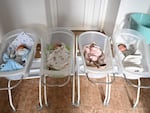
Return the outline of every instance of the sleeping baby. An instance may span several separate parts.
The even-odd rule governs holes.
[[[8,52],[3,54],[3,59],[4,63],[0,65],[0,71],[11,71],[21,69],[23,68],[27,60],[28,55],[29,53],[29,49],[27,49],[24,45],[20,45],[16,50],[16,51],[11,50],[9,54]]]
[[[86,65],[99,68],[107,65],[106,64],[104,61],[105,57],[103,52],[102,49],[98,46],[97,46],[95,42],[92,43],[84,46],[84,49],[83,47],[84,54]]]
[[[119,50],[121,60],[122,60],[123,65],[126,70],[133,72],[143,72],[142,61],[142,54],[139,50],[135,48],[135,46],[131,44],[127,49],[127,46],[124,44],[122,43],[118,45],[118,47],[120,51]]]
[[[2,58],[3,58],[3,62],[0,66],[0,71],[11,71],[18,70],[24,68],[25,64],[26,64],[27,60],[30,50],[31,46],[32,48],[33,42],[32,38],[27,35],[26,33],[22,32],[15,38],[17,39],[14,39],[8,47],[6,51],[3,55]]]
[[[50,71],[51,70],[59,70],[63,69],[69,64],[70,60],[69,61],[70,57],[70,53],[69,48],[68,49],[64,43],[56,43],[58,44],[54,44],[53,47],[48,50],[47,57],[47,65]]]

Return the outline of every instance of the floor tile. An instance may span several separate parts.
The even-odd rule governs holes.
[[[150,90],[148,89],[141,89],[140,99],[137,107],[136,108],[132,108],[134,102],[136,98],[136,93],[137,89],[127,85],[123,78],[116,77],[116,78],[115,82],[111,85],[111,92],[109,105],[105,106],[103,104],[104,99],[105,95],[105,84],[95,85],[88,81],[86,77],[84,76],[80,76],[81,82],[80,86],[81,96],[81,102],[79,107],[76,107],[72,105],[72,79],[66,86],[60,87],[47,87],[47,95],[49,106],[46,107],[43,100],[43,108],[40,110],[37,109],[39,105],[38,92],[38,87],[39,79],[23,80],[23,82],[17,87],[12,90],[13,103],[15,106],[17,110],[15,113],[150,113],[150,103],[149,105],[150,99]],[[8,92],[6,91],[0,91],[0,113],[14,113],[11,108],[9,104],[8,97]],[[5,80],[1,81],[0,80],[0,85],[3,86],[7,85],[7,83]],[[146,84],[148,84],[149,80],[145,80]],[[43,92],[43,88],[42,86],[42,90]],[[50,82],[53,83],[55,82]]]

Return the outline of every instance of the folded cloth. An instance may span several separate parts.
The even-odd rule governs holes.
[[[2,58],[4,62],[6,62],[10,59],[8,55],[5,53],[4,53]]]
[[[9,58],[7,54],[4,53],[3,56],[3,61],[7,63],[5,63],[1,64],[0,67],[0,71],[13,71],[18,70],[23,68],[23,66],[15,61],[15,60]]]
[[[18,46],[23,45],[24,45],[28,48],[31,49],[32,45],[33,47],[34,42],[32,38],[24,32],[22,32],[16,37],[17,38],[13,40],[8,47],[8,51],[11,50],[16,50]]]
[[[144,70],[142,64],[142,55],[138,54],[134,54],[136,55],[130,55],[126,57],[125,58],[123,62],[123,65],[126,70],[133,72],[143,72]]]

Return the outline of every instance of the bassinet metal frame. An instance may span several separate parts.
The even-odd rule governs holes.
[[[111,85],[115,80],[115,75],[116,73],[114,69],[106,71],[101,70],[103,71],[101,72],[99,71],[87,69],[86,66],[85,62],[83,61],[84,59],[83,58],[83,54],[81,53],[82,60],[83,62],[84,70],[82,70],[84,74],[85,74],[87,78],[91,83],[98,84],[106,84],[105,94],[104,105],[108,105],[110,100],[111,86]],[[98,73],[99,75],[104,74],[108,74],[105,76],[100,77],[100,76],[96,78],[106,78],[106,82],[100,82],[102,81],[97,82],[92,80],[91,79],[88,74],[92,72],[94,72],[95,71],[97,75]],[[93,34],[91,33],[95,34],[93,33],[99,34],[99,35],[104,37],[107,38],[109,37],[107,37],[103,34],[99,32],[91,31],[86,32],[84,33],[88,33],[91,34],[89,33]],[[81,48],[80,41],[78,40],[79,48],[80,52],[82,52]],[[112,75],[113,79],[111,81],[111,77]],[[110,49],[110,54],[112,54],[111,50]],[[80,68],[80,65],[77,66]],[[84,34],[83,32],[81,35]],[[110,41],[109,38],[108,40]],[[77,40],[78,38],[79,38],[78,36]]]
[[[150,86],[142,86],[141,84],[141,80],[139,79],[144,78],[150,78],[149,73],[149,71],[142,73],[144,74],[140,73],[136,72],[137,73],[131,72],[124,71],[126,70],[121,66],[121,69],[119,65],[119,73],[124,76],[121,77],[125,77],[124,78],[127,84],[133,87],[137,88],[137,94],[136,99],[133,105],[133,108],[136,108],[139,102],[140,94],[140,90],[141,88],[148,89],[150,88]],[[120,34],[123,33],[129,34],[133,36],[137,36],[138,37],[139,35],[139,40],[142,40],[144,44],[144,49],[146,52],[145,54],[149,53],[148,50],[149,50],[148,47],[143,39],[145,39],[141,37],[144,37],[140,35],[137,31],[130,29],[124,28],[126,29],[121,29],[116,32],[115,33],[113,37],[113,39],[114,43],[113,43],[115,47],[114,48],[113,47],[114,51],[119,51],[116,46],[115,37],[119,35],[117,33],[121,32],[120,33]],[[118,57],[119,57],[119,54],[116,52],[115,55],[117,61],[118,59],[120,63],[121,62]],[[132,80],[137,80],[138,82],[138,84],[135,84],[130,81]],[[132,76],[127,76],[129,74]],[[148,60],[147,58],[145,59]],[[147,57],[147,55],[145,56]]]
[[[27,34],[31,35],[31,39],[32,37],[34,41],[34,44],[30,52],[29,56],[28,61],[24,69],[17,71],[4,72],[0,72],[0,77],[8,79],[8,84],[6,88],[0,88],[0,90],[8,90],[9,101],[10,105],[14,112],[15,110],[16,112],[16,109],[13,104],[12,99],[12,97],[11,90],[15,88],[21,83],[23,79],[29,75],[29,71],[35,52],[36,45],[39,39],[39,38],[36,33],[32,30],[28,28],[23,28],[25,29],[17,29],[10,32],[9,32],[5,35],[4,36],[3,42],[1,45],[1,49],[2,49],[4,45],[3,44],[6,44],[4,42],[7,42],[7,40],[11,40],[20,33],[23,32],[29,33]],[[19,80],[15,85],[11,86],[11,81],[15,81],[13,80]]]
[[[73,57],[72,61],[72,65],[71,63],[72,67],[71,72],[70,74],[65,76],[66,78],[67,76],[67,79],[64,83],[60,84],[48,84],[46,81],[46,77],[52,77],[50,76],[46,73],[43,71],[41,71],[41,76],[39,82],[39,98],[40,108],[44,107],[43,106],[42,101],[42,86],[44,86],[44,97],[45,105],[48,106],[47,95],[46,87],[48,86],[49,87],[62,87],[69,83],[70,79],[71,81],[71,75],[72,77],[72,81],[73,79],[72,84],[72,104],[75,105],[76,105],[75,98],[75,77],[76,79],[75,72],[75,63],[74,65],[75,60],[75,56],[74,52],[75,54],[75,49],[74,45],[71,46],[73,46],[73,54],[72,59]],[[73,40],[72,38],[74,44],[75,44],[75,37],[73,33],[67,29],[58,28],[54,28],[56,29],[52,29],[57,31],[58,29],[58,32],[63,32],[61,31],[65,30],[70,33],[71,33],[73,37],[72,36]],[[44,54],[43,51],[44,47],[42,46],[42,54]],[[41,67],[41,70],[43,70],[43,67]],[[41,44],[43,45],[44,43]],[[49,74],[51,74],[50,72]]]

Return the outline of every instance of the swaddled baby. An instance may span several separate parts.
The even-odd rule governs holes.
[[[55,70],[60,70],[66,67],[67,64],[68,66],[70,59],[69,61],[70,57],[70,53],[68,49],[66,47],[64,43],[60,43],[62,44],[55,44],[51,50],[48,51],[50,51],[47,56],[47,65],[50,70],[52,69]]]
[[[2,58],[3,58],[3,62],[0,66],[0,71],[11,71],[18,70],[24,68],[25,64],[26,64],[27,60],[31,47],[32,47],[34,42],[33,41],[31,37],[30,36],[23,32],[22,32],[11,42],[6,51],[3,55]]]
[[[24,45],[19,45],[21,46],[18,46],[15,52],[15,58],[14,58],[16,62],[20,63],[21,65],[25,65],[25,64],[27,61],[28,55],[30,50]]]
[[[142,54],[139,50],[135,48],[135,46],[131,44],[131,46],[130,44],[128,49],[127,46],[124,44],[119,44],[118,47],[120,51],[120,55],[124,68],[129,71],[134,72],[143,72],[144,70],[142,64]]]
[[[28,50],[24,45],[20,45],[16,50],[16,51],[11,50],[8,52],[3,54],[3,59],[4,63],[0,65],[0,71],[11,71],[15,70],[22,69],[27,61],[28,56],[29,52],[29,48]]]
[[[95,67],[100,68],[98,67],[105,66],[106,65],[104,61],[105,56],[104,55],[103,51],[102,50],[99,46],[95,45],[97,44],[93,42],[92,44],[85,45],[83,51],[84,51],[84,55],[86,63],[86,65]]]

